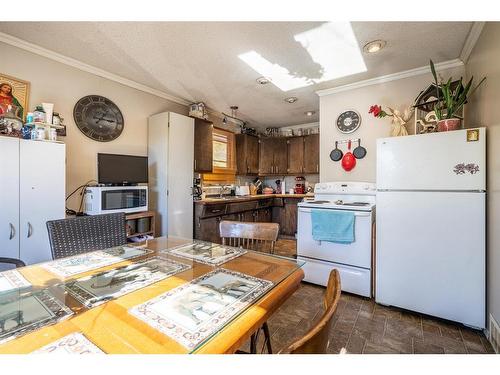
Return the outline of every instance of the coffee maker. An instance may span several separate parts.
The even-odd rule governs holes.
[[[297,194],[304,194],[306,193],[305,182],[306,178],[302,176],[298,176],[295,178],[296,184],[294,188],[294,193]]]
[[[201,178],[194,178],[193,181],[193,199],[196,200],[200,200],[202,196]]]

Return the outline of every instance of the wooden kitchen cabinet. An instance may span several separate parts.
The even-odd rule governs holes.
[[[314,174],[319,173],[319,134],[309,135],[304,137],[304,165],[303,163],[304,168],[303,172],[307,174]]]
[[[217,243],[221,243],[219,224],[222,219],[221,215],[216,217],[204,218],[196,218],[195,227],[195,238],[200,239],[206,241]]]
[[[273,146],[271,138],[261,138],[259,141],[259,174],[266,175],[273,174],[274,162],[274,153]]]
[[[288,146],[288,174],[298,174],[303,173],[304,169],[304,137],[292,137],[287,140]]]
[[[194,171],[200,173],[212,173],[213,157],[213,126],[212,122],[197,118],[195,118],[194,143]]]
[[[236,142],[236,157],[237,175],[255,175],[259,173],[259,138],[255,136],[244,134],[235,134]]]
[[[256,222],[272,222],[272,213],[271,208],[263,208],[265,209],[260,209],[256,211]]]
[[[281,231],[280,232],[284,235],[294,237],[297,230],[298,205],[299,199],[284,198],[284,206],[282,212],[280,224]]]
[[[260,145],[259,160],[259,174],[264,175],[269,175],[278,174],[283,175],[287,174],[288,165],[287,142],[287,138],[272,137],[267,138],[260,138],[259,145]]]
[[[278,174],[282,175],[287,174],[288,166],[288,152],[287,154],[288,147],[286,138],[274,138],[273,146],[274,154],[274,174]]]

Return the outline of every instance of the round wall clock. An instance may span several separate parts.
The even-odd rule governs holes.
[[[124,125],[124,120],[121,112],[117,106],[110,100],[104,97],[96,95],[90,95],[82,98],[76,103],[73,112],[74,121],[81,132],[91,139],[102,142],[107,142],[116,139],[122,132]]]
[[[337,118],[336,123],[337,129],[341,132],[346,134],[356,131],[359,127],[361,123],[361,118],[360,114],[356,111],[352,110],[346,110],[340,114]]]

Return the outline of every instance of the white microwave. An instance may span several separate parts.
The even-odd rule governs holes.
[[[148,210],[148,186],[96,186],[86,188],[84,198],[84,213],[88,215],[94,215],[120,212],[131,213],[144,211]]]

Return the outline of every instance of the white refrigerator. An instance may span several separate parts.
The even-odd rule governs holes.
[[[485,128],[479,128],[421,135],[377,139],[377,198],[376,231],[376,301],[381,304],[394,306],[458,322],[477,328],[485,328],[485,240],[486,140]]]

